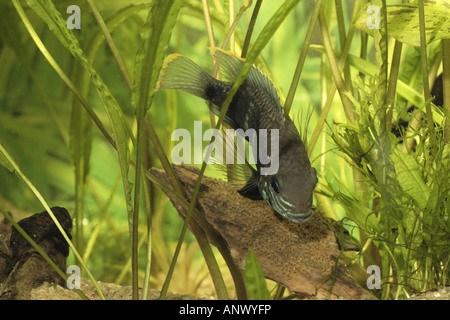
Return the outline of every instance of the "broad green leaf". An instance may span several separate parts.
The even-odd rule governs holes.
[[[415,46],[420,46],[420,37],[419,16],[418,3],[415,1],[409,4],[391,5],[387,7],[387,26],[388,34],[401,42]],[[447,0],[436,0],[425,2],[424,3],[426,38],[428,44],[433,41],[443,39],[450,39],[450,2]],[[378,30],[379,20],[377,16],[380,7],[369,2],[359,13],[354,23],[356,27],[373,36],[374,30]]]
[[[403,153],[395,149],[391,156],[391,159],[394,165],[398,182],[405,193],[412,197],[412,198],[422,211],[424,210],[430,196],[430,191],[427,185],[425,184],[422,173],[418,164],[412,155]]]
[[[251,300],[269,300],[270,298],[269,293],[263,271],[256,256],[253,251],[249,248],[246,259],[245,276],[245,281],[248,295]]]

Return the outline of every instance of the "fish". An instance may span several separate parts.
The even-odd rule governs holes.
[[[317,174],[308,157],[305,146],[295,125],[289,116],[285,114],[276,88],[272,80],[257,67],[253,65],[244,81],[235,94],[227,110],[224,120],[231,128],[246,131],[253,128],[256,132],[258,142],[260,129],[268,130],[267,144],[271,144],[273,130],[278,130],[278,138],[275,142],[278,148],[278,170],[270,174],[262,173],[269,164],[264,164],[259,157],[256,161],[255,168],[250,166],[251,174],[245,184],[238,192],[243,196],[253,200],[264,200],[281,216],[295,223],[304,223],[313,215],[313,192],[318,182]],[[187,92],[209,102],[209,107],[211,111],[218,115],[236,78],[245,60],[227,51],[217,48],[210,48],[213,58],[219,64],[222,80],[216,79],[190,59],[180,54],[176,53],[167,56],[162,67],[156,90],[179,89]]]

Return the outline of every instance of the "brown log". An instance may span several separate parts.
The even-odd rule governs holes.
[[[0,300],[18,300],[29,299],[31,290],[40,286],[45,282],[55,283],[62,286],[65,285],[65,281],[38,252],[19,232],[14,226],[10,226],[6,223],[2,223],[2,227],[0,231]],[[63,237],[48,213],[45,211],[33,215],[18,222],[22,228],[56,264],[63,273],[66,269],[66,261],[69,254],[69,246]],[[70,215],[66,209],[59,207],[52,207],[52,211],[69,237],[72,227],[72,220]]]
[[[349,274],[343,262],[339,258],[341,254],[332,221],[326,217],[317,209],[310,220],[302,224],[296,224],[281,217],[269,206],[263,201],[253,201],[242,196],[227,182],[203,176],[201,191],[198,196],[198,204],[206,219],[223,238],[226,242],[236,263],[240,268],[244,268],[248,249],[251,248],[257,257],[266,277],[273,280],[302,295],[319,298],[369,299],[373,297],[370,293],[361,287]],[[200,171],[194,167],[176,165],[175,170],[189,197],[191,196]],[[152,169],[151,173],[169,184],[168,180],[164,172],[158,169]],[[171,199],[176,208],[181,215],[185,216],[186,212],[179,203]]]

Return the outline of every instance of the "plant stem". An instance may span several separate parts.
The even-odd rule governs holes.
[[[329,91],[327,95],[326,101],[322,109],[322,111],[317,124],[315,128],[312,136],[308,144],[308,156],[311,156],[312,152],[319,137],[323,129],[325,122],[333,101],[336,90],[336,84],[337,83],[333,82]],[[349,29],[346,41],[345,47],[340,57],[339,70],[343,70],[344,66],[345,66],[353,37],[355,29],[355,26],[352,24]],[[360,2],[357,2],[354,8],[353,15],[354,16],[357,14],[359,7]]]
[[[219,298],[222,299],[228,299],[228,293],[222,276],[216,262],[206,237],[205,233],[200,226],[197,225],[197,221],[191,222],[191,226],[207,263],[209,269]],[[173,168],[170,164],[164,152],[161,144],[151,123],[147,122],[146,124],[148,133],[153,145],[155,148],[162,165],[176,194],[180,195],[183,199],[187,199],[185,192]],[[179,238],[179,241],[176,249],[167,275],[160,294],[160,299],[163,299],[167,293],[170,282],[181,247],[187,228],[187,223],[185,223],[186,228],[183,228]],[[147,178],[150,176],[146,172]],[[204,230],[206,230],[205,226],[202,226]],[[226,255],[221,251],[222,255]],[[219,243],[222,240],[218,240]]]
[[[260,8],[263,0],[257,0],[256,4],[255,5],[247,31],[242,50],[241,57],[244,58],[246,57],[250,43],[251,38]]]
[[[389,77],[389,82],[387,92],[387,96],[386,100],[387,104],[387,109],[388,107],[386,118],[386,130],[390,133],[392,126],[392,120],[395,100],[397,84],[398,77],[400,66],[401,55],[402,49],[402,43],[396,39],[395,42],[394,49],[391,66],[391,71]],[[403,0],[403,3],[407,3],[407,0]]]
[[[249,6],[251,2],[247,0],[242,6],[236,16],[237,17],[231,17],[231,18],[233,22],[230,21],[230,26],[226,36],[225,39],[222,44],[221,49],[225,50],[229,42],[230,42],[230,51],[234,53],[234,32],[237,25],[241,17],[245,11]],[[215,69],[212,76],[216,76],[218,71],[218,66],[216,63]],[[232,3],[232,1],[229,2]]]
[[[447,106],[447,111],[445,125],[445,139],[448,144],[450,141],[450,39],[442,39],[442,49],[443,71],[443,83],[444,107]]]
[[[155,210],[155,205],[154,201],[155,197],[155,189],[151,181],[146,179],[145,175],[145,171],[149,168],[151,168],[153,163],[153,155],[149,151],[149,145],[148,136],[149,135],[145,134],[144,149],[144,153],[146,156],[143,161],[143,169],[144,171],[142,184],[143,186],[143,190],[145,209],[147,221],[147,234],[146,241],[147,245],[146,256],[146,263],[144,279],[141,300],[148,300],[148,294],[150,282],[151,270],[152,257],[153,243],[153,234],[152,230],[153,226],[153,217]]]
[[[335,0],[335,5],[337,20],[339,36],[340,50],[343,51],[347,40],[346,41],[345,24],[344,17],[342,0]],[[350,69],[350,65],[349,64],[345,64],[343,71],[344,75],[344,79],[346,87],[353,96],[353,94],[352,83]]]
[[[215,47],[215,41],[213,28],[211,18],[209,9],[208,0],[202,0],[202,4],[204,12],[204,17],[207,29],[208,38],[209,40],[209,44],[211,47]]]
[[[94,16],[98,23],[105,37],[107,43],[118,65],[121,72],[125,79],[129,89],[132,90],[133,86],[132,81],[121,58],[116,46],[106,25],[104,21],[93,0],[87,0],[88,3],[94,15]]]
[[[300,0],[286,0],[275,13],[263,29],[260,35],[253,46],[253,50],[249,52],[249,57],[244,63],[222,106],[218,121],[216,125],[216,129],[220,129],[227,111],[232,101],[233,97],[238,90],[240,86],[244,81],[253,63],[262,50],[266,45],[280,25],[293,8],[297,5]],[[185,220],[169,270],[161,292],[160,298],[166,295],[175,266],[189,223],[192,214],[195,207],[201,184],[201,181],[205,171],[207,163],[203,161],[193,192],[185,218]]]
[[[428,77],[427,52],[426,29],[425,21],[424,4],[423,0],[418,0],[419,15],[420,33],[421,55],[421,62],[423,83],[424,97],[426,109],[426,117],[430,135],[431,153],[432,157],[433,157],[436,144],[436,139],[435,135],[434,124],[432,116],[431,104],[430,97],[431,97],[430,92]]]
[[[297,64],[287,97],[285,102],[284,109],[285,115],[288,116],[294,99],[295,94],[301,75],[303,67],[311,41],[312,37],[319,14],[320,9],[322,5],[322,0],[317,0],[314,9],[308,28],[303,45]]]
[[[26,177],[12,157],[11,157],[1,143],[0,145],[0,153],[11,167],[19,178],[23,181],[36,197],[43,206],[50,216],[73,252],[75,256],[84,269],[87,273],[98,293],[101,298],[104,299],[104,297],[99,286],[91,273],[82,259],[80,255],[55,216],[45,200],[40,193],[27,177]]]
[[[228,34],[224,42],[228,42],[227,40],[229,39],[229,50],[234,53],[235,51],[235,42],[234,29],[237,24],[237,22],[238,18],[234,19],[234,10],[235,12],[234,4],[234,0],[229,0],[228,3],[228,7],[229,33],[229,37],[228,39]]]
[[[138,274],[139,270],[138,257],[138,230],[139,220],[140,198],[141,177],[142,171],[143,156],[144,156],[143,152],[144,144],[143,146],[144,136],[144,114],[139,114],[137,121],[137,133],[136,156],[136,165],[135,178],[134,199],[132,221],[131,249],[132,255],[132,296],[134,300],[139,300],[139,285],[138,281],[139,279]]]
[[[380,10],[380,22],[381,30],[375,32],[375,37],[377,54],[379,58],[378,62],[379,66],[378,81],[378,85],[379,103],[377,112],[379,121],[379,151],[375,173],[378,181],[377,188],[381,195],[381,201],[379,205],[386,210],[379,214],[380,224],[385,226],[386,241],[382,241],[383,246],[379,248],[382,263],[381,270],[383,279],[390,279],[392,264],[395,260],[392,254],[390,245],[392,237],[391,226],[391,216],[389,210],[389,191],[387,186],[388,176],[390,176],[390,154],[391,156],[389,133],[387,130],[386,116],[387,112],[388,60],[388,46],[387,23],[387,17],[386,0],[382,0],[382,6]],[[386,282],[382,289],[382,298],[387,299],[390,292],[390,284]]]
[[[229,300],[229,295],[218,264],[215,259],[214,254],[210,245],[207,237],[205,231],[196,223],[191,223],[191,228],[202,252],[206,262],[219,300]]]
[[[402,49],[402,43],[396,40],[394,47],[393,58],[392,57],[391,69],[389,77],[389,81],[386,100],[387,105],[385,106],[388,108],[386,116],[386,131],[390,132],[392,125],[392,121],[396,92],[397,83],[400,66],[400,62]]]
[[[353,105],[350,99],[346,94],[347,90],[344,82],[341,76],[339,68],[335,58],[329,34],[325,16],[322,6],[319,13],[319,20],[320,28],[322,33],[322,37],[328,60],[333,77],[342,102],[347,119],[353,124],[355,120],[353,109]]]
[[[216,46],[215,41],[213,28],[209,7],[208,0],[202,0],[202,4],[205,22],[207,30],[208,38],[210,47],[214,47]],[[210,118],[210,124],[212,128],[215,128],[216,124],[215,123],[215,117],[214,113],[211,111],[209,112]],[[213,61],[214,65],[214,69],[216,69],[216,65],[215,67],[216,62]]]

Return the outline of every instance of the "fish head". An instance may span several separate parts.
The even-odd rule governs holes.
[[[307,165],[298,167],[285,167],[281,166],[276,174],[263,176],[260,177],[260,191],[264,199],[276,211],[285,218],[295,223],[301,223],[305,222],[312,216],[313,212],[312,206],[313,194],[314,189],[318,181],[316,171],[313,167]]]

